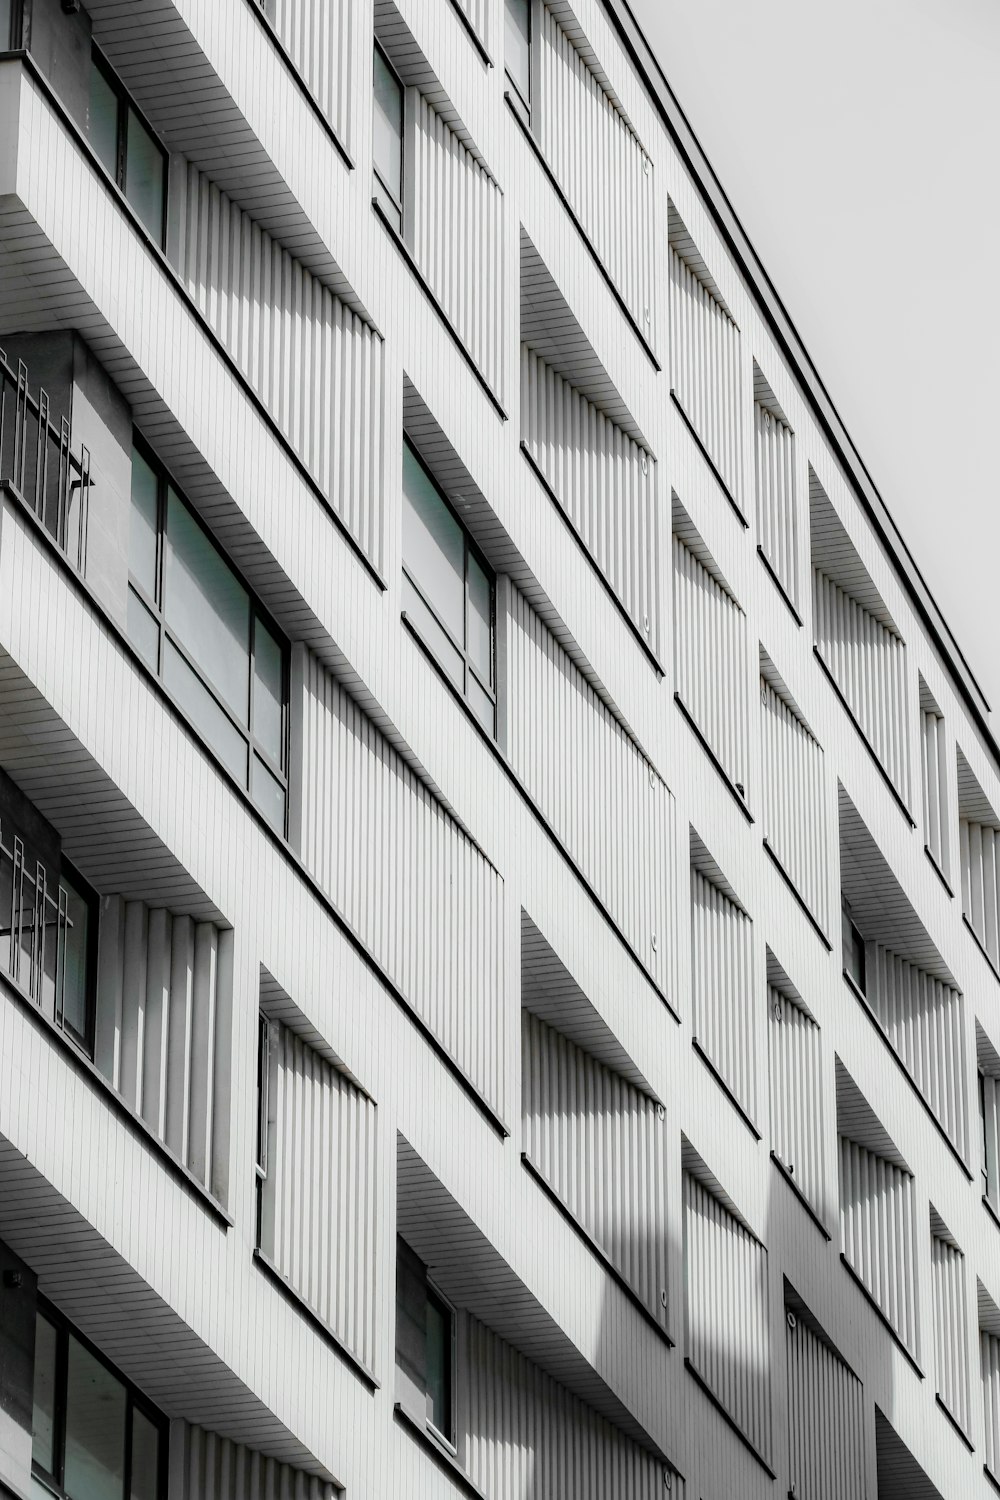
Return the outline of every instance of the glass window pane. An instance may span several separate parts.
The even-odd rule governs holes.
[[[505,13],[505,60],[506,70],[525,102],[530,102],[530,10],[531,0],[506,0]]]
[[[71,1500],[123,1500],[126,1418],[126,1391],[118,1379],[71,1335],[69,1339],[66,1402],[66,1425],[64,1486]]]
[[[168,625],[227,704],[244,724],[248,724],[249,706],[250,634],[250,597],[189,510],[171,488],[168,493],[163,613]]]
[[[133,1409],[130,1500],[157,1500],[160,1453],[160,1433],[158,1427],[138,1409]]]
[[[464,644],[464,537],[460,524],[447,507],[439,492],[409,446],[403,443],[403,560],[406,568],[428,603],[460,645]]]
[[[100,68],[92,60],[90,78],[89,121],[88,138],[103,166],[117,182],[118,174],[118,98]]]
[[[402,157],[403,93],[399,82],[380,50],[376,47],[374,55],[373,161],[375,169],[386,188],[399,204],[402,198]]]
[[[168,638],[164,643],[162,680],[180,708],[198,732],[207,740],[228,770],[237,778],[242,786],[247,786],[247,745],[241,734]]]
[[[453,644],[417,593],[409,579],[404,574],[403,583],[403,606],[408,618],[423,642],[460,693],[464,691],[464,662],[461,654]]]
[[[66,924],[62,937],[60,956],[59,988],[64,1025],[87,1047],[91,1045],[91,999],[89,962],[90,904],[65,870],[59,887],[65,899]]]
[[[130,532],[129,545],[129,569],[132,576],[153,600],[157,597],[156,572],[158,518],[156,473],[137,450],[132,451]]]
[[[161,246],[163,237],[165,157],[159,145],[140,121],[134,110],[129,106],[127,119],[125,185],[126,197],[157,244]]]
[[[128,634],[130,640],[144,660],[154,672],[158,671],[158,652],[160,628],[158,620],[148,609],[130,586],[128,597]]]
[[[256,805],[276,830],[283,835],[285,822],[285,792],[283,787],[257,755],[252,756],[252,771],[251,796]]]
[[[468,697],[469,703],[476,716],[491,737],[495,737],[496,731],[495,704],[493,700],[476,679],[470,672],[469,676]]]
[[[36,1330],[32,1433],[32,1460],[48,1473],[54,1473],[55,1398],[57,1345],[57,1332],[53,1325],[40,1314],[36,1316]]]
[[[284,760],[283,749],[284,655],[282,647],[260,618],[256,616],[254,627],[254,677],[253,734],[262,747],[280,767]]]
[[[427,1313],[427,1408],[429,1420],[444,1437],[451,1439],[451,1317],[449,1312],[432,1293],[428,1293]]]
[[[493,635],[494,617],[492,580],[470,552],[468,559],[468,608],[467,651],[470,659],[483,679],[492,686],[494,678],[493,669]]]

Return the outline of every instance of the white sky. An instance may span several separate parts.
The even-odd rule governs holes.
[[[1000,728],[1000,489],[996,468],[1000,424],[1000,0],[705,0],[631,0],[636,18],[795,324],[835,404],[995,712],[992,721]]]

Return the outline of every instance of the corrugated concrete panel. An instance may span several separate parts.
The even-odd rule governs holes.
[[[936,1233],[932,1217],[931,1240],[931,1271],[934,1318],[936,1389],[949,1412],[966,1434],[971,1434],[971,1407],[968,1332],[967,1276],[965,1256],[946,1232]]]
[[[825,1338],[810,1325],[798,1306],[786,1308],[786,1348],[789,1420],[789,1493],[804,1500],[866,1500],[864,1399],[862,1384]]]
[[[980,1355],[985,1434],[985,1465],[989,1473],[1000,1482],[1000,1335],[980,1329]]]
[[[334,1484],[210,1431],[177,1419],[170,1427],[169,1493],[178,1500],[335,1500],[343,1492]]]
[[[758,1103],[757,1034],[752,955],[752,923],[746,911],[696,867],[691,869],[691,948],[693,1035],[749,1117],[756,1120]]]
[[[936,864],[947,878],[950,871],[950,852],[953,834],[950,824],[948,789],[949,761],[945,721],[920,678],[921,697],[920,712],[923,827],[925,844]]]
[[[773,1151],[792,1176],[803,1196],[822,1219],[825,1207],[824,1146],[821,1032],[819,1026],[784,988],[768,983],[768,1028],[770,1063],[771,1141]]]
[[[911,1354],[917,1352],[917,1308],[913,1177],[910,1173],[878,1153],[842,1135],[840,1139],[840,1210],[842,1249],[846,1259]]]
[[[277,34],[297,70],[344,144],[348,145],[351,97],[352,31],[358,20],[357,0],[269,0],[268,8]],[[363,81],[363,91],[368,93],[368,80]]]
[[[749,666],[747,655],[747,625],[745,613],[718,573],[691,545],[692,538],[685,539],[675,531],[673,538],[674,670],[676,691],[732,782],[747,791]]]
[[[759,545],[793,604],[798,603],[798,549],[799,523],[797,511],[795,435],[779,410],[766,400],[758,399],[754,401],[755,483]]]
[[[740,331],[704,269],[682,224],[670,247],[670,382],[700,439],[738,501],[741,484],[743,408]]]
[[[772,850],[821,928],[830,932],[828,835],[826,817],[825,761],[822,748],[792,703],[763,674],[760,683],[763,787],[762,810],[765,835]]]

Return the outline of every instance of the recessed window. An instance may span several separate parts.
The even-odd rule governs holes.
[[[145,228],[159,246],[164,242],[166,200],[167,154],[139,113],[105,59],[95,49],[92,55],[89,109],[89,141],[101,162],[123,192]]]
[[[402,84],[381,48],[376,44],[374,50],[373,166],[375,196],[383,212],[398,232],[402,233],[404,93]]]
[[[163,682],[174,701],[275,828],[284,832],[287,800],[287,707],[288,651],[286,643],[151,454],[138,447],[133,448],[128,633],[139,654]]]
[[[862,993],[866,993],[866,967],[865,940],[852,919],[849,909],[845,903],[842,908],[842,953],[844,970]]]
[[[428,1278],[426,1268],[407,1243],[397,1237],[396,1338],[396,1363],[400,1398],[410,1413],[450,1444],[454,1442],[454,1363],[455,1311]]]
[[[468,702],[474,713],[492,737],[496,731],[495,638],[495,578],[409,441],[403,441],[403,532],[404,608],[411,623],[447,677]]]
[[[530,116],[531,96],[532,0],[505,0],[505,63],[506,75],[516,94],[516,100],[521,106],[526,116]]]
[[[163,1473],[166,1454],[166,1427],[164,1419],[47,1305],[36,1316],[32,1438],[32,1467],[41,1492],[49,1491],[68,1500],[159,1500],[163,1493]]]

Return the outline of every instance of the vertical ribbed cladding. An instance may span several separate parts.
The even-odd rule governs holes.
[[[879,943],[874,945],[874,983],[869,982],[866,995],[889,1040],[950,1140],[964,1159],[968,1154],[967,1088],[961,995],[952,987]]]
[[[732,317],[696,270],[673,244],[670,248],[670,382],[686,413],[724,479],[738,499],[741,486],[742,438],[742,386],[739,330]]]
[[[342,1493],[335,1484],[305,1472],[279,1460],[202,1428],[178,1419],[171,1423],[168,1490],[172,1500],[337,1500]]]
[[[463,1321],[467,1398],[459,1408],[464,1427],[465,1468],[473,1482],[491,1500],[608,1500],[665,1500],[684,1500],[683,1482],[660,1458],[644,1449],[476,1319],[469,1315]]]
[[[516,772],[647,969],[663,990],[671,989],[674,971],[671,941],[676,890],[674,875],[674,798],[657,773],[520,592],[512,586],[508,636],[508,753]]]
[[[655,462],[644,448],[529,347],[521,345],[521,404],[522,438],[583,543],[655,654],[660,647],[658,558],[659,546]]]
[[[352,51],[352,20],[357,10],[355,0],[271,0],[268,9],[276,32],[293,63],[345,147],[349,147],[350,93]]]
[[[767,1253],[764,1247],[703,1183],[685,1171],[683,1177],[685,1268],[688,1360],[762,1458],[769,1461],[771,1444],[770,1363],[768,1321]]]
[[[950,857],[949,818],[947,781],[948,773],[947,742],[944,717],[937,708],[921,677],[920,683],[921,755],[923,827],[925,844],[939,868],[945,875],[949,875]]]
[[[875,1152],[841,1135],[839,1139],[840,1209],[842,1248],[845,1258],[907,1348],[916,1356],[917,1346],[913,1179],[910,1173]]]
[[[674,622],[674,665],[676,690],[730,779],[746,791],[749,735],[748,674],[746,616],[731,592],[675,531],[673,538]]]
[[[267,1027],[267,1157],[261,1192],[260,1248],[295,1290],[370,1370],[374,1359],[374,1308],[375,1298],[377,1133],[375,1103],[290,1028],[272,1019]]]
[[[931,1211],[931,1269],[934,1317],[936,1389],[949,1412],[967,1434],[971,1432],[971,1410],[965,1257],[941,1225],[942,1233],[937,1232],[935,1226],[936,1215]]]
[[[814,568],[814,623],[816,644],[821,656],[856,717],[889,778],[907,806],[910,800],[909,726],[905,649],[902,639],[819,568]]]
[[[795,436],[787,422],[771,407],[758,400],[754,403],[755,438],[755,479],[759,543],[765,556],[792,602],[798,603],[798,522],[795,480]]]
[[[469,354],[494,393],[503,400],[502,194],[495,179],[427,99],[417,93],[414,125],[413,256]]]
[[[762,675],[760,680],[764,832],[770,846],[805,903],[823,930],[830,932],[828,848],[823,750],[791,703]]]
[[[667,1327],[666,1152],[664,1112],[652,1099],[532,1013],[522,1011],[522,1094],[523,1150],[573,1216],[589,1232],[659,1323]]]
[[[95,1063],[115,1089],[193,1175],[221,1201],[225,1201],[228,1178],[228,1105],[233,974],[233,932],[133,900],[111,897],[103,899],[100,931]]]
[[[1000,828],[962,816],[959,825],[960,857],[961,863],[963,912],[994,966],[1000,968]]]
[[[825,1207],[822,1102],[822,1060],[820,1027],[786,991],[768,982],[771,1127],[772,1148],[775,1154],[792,1175],[799,1190],[822,1219]]]
[[[799,1307],[786,1308],[786,1346],[788,1397],[790,1493],[805,1500],[866,1500],[863,1386],[859,1380],[827,1342],[811,1328]]]
[[[979,1085],[981,1101],[981,1117],[982,1129],[980,1175],[983,1194],[996,1213],[1000,1216],[1000,1075],[987,1071],[982,1054],[983,1045],[980,1033]]]
[[[752,955],[752,923],[746,912],[697,868],[691,870],[692,995],[694,1036],[749,1117],[755,1120],[757,1112],[756,1032]]]
[[[355,540],[376,567],[382,566],[384,542],[383,449],[383,343],[381,336],[190,163],[178,190],[177,272],[193,300]]]
[[[980,1353],[985,1432],[985,1467],[992,1476],[1000,1481],[1000,1335],[980,1328]]]
[[[488,0],[455,0],[455,3],[469,21],[472,28],[478,37],[485,42],[486,38],[486,16]]]
[[[545,158],[600,259],[647,340],[652,342],[654,325],[653,230],[653,169],[646,152],[618,105],[548,5],[541,6],[539,143]]]
[[[501,1009],[504,995],[503,882],[496,870],[315,657],[304,652],[301,854],[306,865],[449,1054],[496,1108],[503,1099],[503,1047],[501,1043]]]

